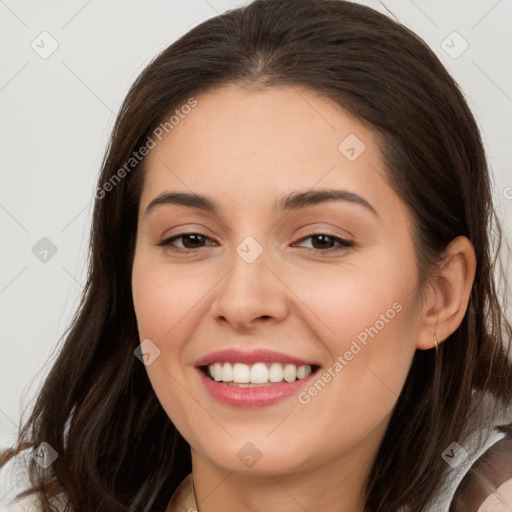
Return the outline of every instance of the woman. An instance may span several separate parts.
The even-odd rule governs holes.
[[[13,453],[26,454],[37,493],[27,491],[25,499],[41,498],[41,511],[53,502],[61,509],[87,511],[148,510],[346,510],[364,512],[483,510],[488,499],[510,500],[511,469],[495,453],[510,455],[512,370],[508,354],[511,329],[498,298],[494,273],[500,230],[493,209],[487,164],[477,125],[459,89],[430,49],[409,30],[367,7],[338,0],[259,0],[200,24],[160,54],[135,81],[121,109],[99,179],[92,230],[90,270],[83,299],[64,346],[41,391],[39,399]],[[474,493],[483,478],[470,479],[495,447],[489,467],[498,470],[488,493]],[[491,229],[499,236],[493,248]]]

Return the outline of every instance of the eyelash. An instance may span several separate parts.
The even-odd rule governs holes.
[[[173,252],[180,253],[189,253],[194,252],[202,248],[202,247],[191,249],[185,249],[172,246],[171,243],[181,238],[191,235],[198,235],[205,239],[211,240],[210,237],[197,232],[190,232],[186,233],[181,233],[160,241],[157,245],[165,248]],[[319,236],[324,236],[328,237],[338,244],[338,247],[333,247],[325,249],[321,249],[309,248],[315,251],[324,252],[345,250],[355,245],[353,242],[344,239],[331,234],[321,232],[323,233],[315,233],[303,238],[298,241],[303,242],[308,239]]]

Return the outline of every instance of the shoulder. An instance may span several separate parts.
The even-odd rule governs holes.
[[[481,454],[464,476],[454,495],[452,503],[454,512],[464,511],[469,509],[481,512],[499,512],[512,510],[512,423],[498,427],[496,431],[501,432],[497,440]]]
[[[34,512],[38,510],[37,496],[34,494],[18,499],[15,497],[20,493],[29,489],[31,485],[29,478],[28,467],[32,453],[28,450],[25,450],[7,460],[0,468],[0,512]]]
[[[504,423],[503,418],[497,418],[493,421],[473,422],[467,424],[458,442],[454,442],[444,449],[440,455],[448,465],[441,486],[425,508],[425,512],[485,512],[477,509],[483,502],[496,488],[489,490],[484,486],[488,483],[485,479],[475,478],[476,472],[481,465],[482,461],[493,460],[491,466],[498,466],[503,464],[495,462],[498,457],[503,462],[508,457],[512,460],[502,441],[508,437],[509,425],[512,415],[507,416]],[[476,507],[474,491],[479,488],[485,492],[475,497],[479,500]],[[500,484],[512,477],[512,473],[505,478],[501,476]],[[484,487],[475,485],[475,481],[481,483]]]

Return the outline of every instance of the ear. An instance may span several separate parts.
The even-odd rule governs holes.
[[[445,256],[439,267],[430,278],[428,289],[420,311],[420,327],[418,331],[416,344],[418,349],[425,350],[435,347],[434,338],[435,335],[439,344],[449,336],[459,327],[466,312],[475,275],[476,265],[476,258],[473,246],[469,239],[464,236],[459,236],[452,241],[447,248]]]

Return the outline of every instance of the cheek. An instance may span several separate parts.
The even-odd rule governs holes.
[[[134,306],[138,324],[140,336],[152,339],[156,343],[165,345],[171,339],[176,339],[175,334],[181,330],[193,320],[195,314],[194,309],[208,290],[207,282],[180,269],[162,265],[145,265],[143,258],[134,262],[132,285]]]
[[[163,265],[154,263],[143,255],[137,255],[134,261],[132,280],[133,301],[141,340],[150,339],[160,350],[158,357],[145,368],[156,396],[170,419],[187,440],[190,433],[194,431],[193,424],[205,421],[199,411],[190,406],[190,394],[182,391],[187,387],[187,376],[183,374],[184,360],[184,347],[193,325],[200,321],[195,307],[205,291],[191,283],[192,277],[186,276],[175,268],[172,272]]]
[[[399,395],[408,373],[416,347],[415,342],[416,294],[410,292],[415,290],[416,274],[414,264],[406,265],[393,259],[380,257],[376,266],[335,268],[331,275],[310,277],[302,280],[302,287],[298,294],[307,298],[307,305],[315,312],[317,329],[316,334],[330,353],[331,360],[323,375],[327,384],[317,386],[321,391],[322,398],[314,398],[319,393],[314,389],[302,397],[303,403],[314,402],[313,409],[329,403],[334,409],[342,403],[348,410],[359,411],[358,418],[343,418],[344,422],[349,423],[354,420],[353,428],[357,430],[357,421],[365,419],[370,422],[382,417],[389,412]],[[384,273],[382,261],[388,261]]]
[[[368,266],[355,268],[332,267],[331,272],[312,274],[304,273],[300,279],[295,280],[294,289],[298,296],[304,299],[304,304],[310,309],[311,325],[318,329],[316,334],[331,350],[334,356],[341,354],[350,348],[352,341],[357,340],[362,347],[369,347],[371,340],[378,339],[382,340],[380,346],[391,342],[396,345],[401,340],[395,338],[399,331],[409,330],[411,317],[414,313],[414,301],[415,274],[411,269],[403,268],[399,279],[395,278],[393,272],[388,268],[384,273],[380,267],[374,268]]]

